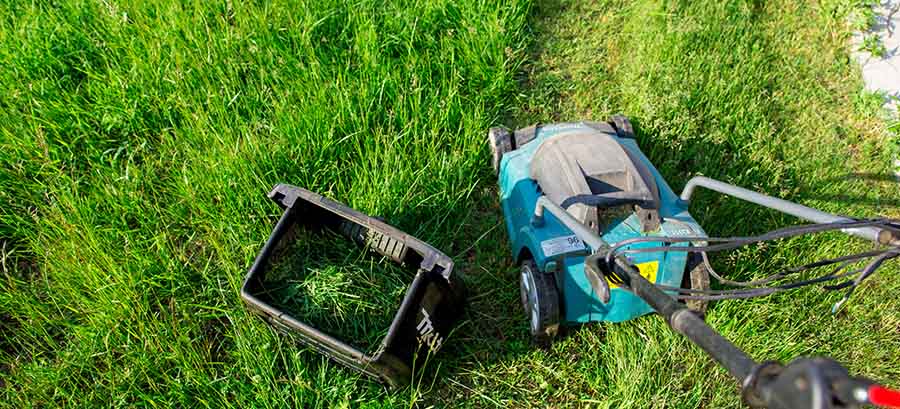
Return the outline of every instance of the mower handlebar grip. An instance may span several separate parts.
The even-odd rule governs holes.
[[[882,400],[884,390],[894,393],[866,378],[850,376],[846,368],[830,358],[822,357],[805,357],[796,359],[785,366],[773,361],[764,362],[757,365],[742,385],[744,401],[751,407],[777,409],[851,409],[873,404],[880,405],[892,405],[890,398]]]

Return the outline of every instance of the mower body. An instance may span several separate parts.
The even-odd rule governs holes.
[[[562,206],[566,196],[581,189],[614,196],[629,188],[620,169],[630,169],[643,175],[645,186],[650,186],[655,207],[652,211],[659,219],[649,225],[634,205],[604,206],[595,203],[568,205],[567,212],[581,219],[611,245],[636,237],[706,237],[705,233],[687,210],[687,203],[680,200],[639,148],[634,139],[617,129],[614,123],[580,122],[543,125],[516,131],[512,148],[499,159],[498,174],[502,205],[513,257],[520,263],[531,260],[540,272],[553,275],[560,298],[559,323],[567,325],[597,321],[621,322],[652,312],[652,308],[634,294],[610,283],[610,301],[602,303],[585,273],[584,261],[591,251],[573,232],[551,214],[545,214],[538,223],[534,217],[537,200],[545,195]],[[676,287],[682,285],[688,257],[686,252],[636,253],[632,260],[650,282]],[[658,241],[635,244],[639,247],[662,246]],[[600,169],[593,174],[590,169]]]

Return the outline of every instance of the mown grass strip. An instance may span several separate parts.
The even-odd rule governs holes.
[[[581,119],[603,120],[617,111],[632,117],[640,146],[677,191],[693,174],[703,174],[837,213],[861,216],[898,216],[899,192],[887,169],[888,137],[876,103],[863,92],[855,64],[849,57],[847,15],[860,5],[852,2],[630,2],[538,1],[530,23],[536,37],[520,79],[524,88],[505,124],[513,127]],[[513,297],[490,301],[475,299],[472,310],[486,311],[472,327],[492,341],[464,348],[463,357],[447,374],[475,392],[449,384],[434,401],[473,401],[470,406],[490,406],[492,401],[518,406],[678,407],[740,407],[738,388],[709,358],[670,331],[656,316],[621,324],[587,326],[548,351],[534,351],[526,345],[513,314],[522,314]],[[758,359],[787,359],[806,354],[830,354],[855,371],[890,382],[898,377],[900,362],[888,352],[900,349],[896,293],[896,263],[881,271],[877,280],[867,284],[843,314],[830,316],[831,307],[842,295],[810,290],[760,300],[722,302],[713,306],[707,321]],[[780,267],[862,249],[869,245],[835,234],[789,241],[714,257],[717,270],[735,278],[760,277]],[[696,197],[691,210],[710,234],[752,234],[799,221],[706,192]],[[475,277],[485,285],[500,286],[503,294],[515,294],[515,268],[508,259],[493,261],[488,249],[506,239],[501,231],[473,250],[472,271],[504,271],[502,278]]]

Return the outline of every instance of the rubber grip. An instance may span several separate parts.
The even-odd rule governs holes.
[[[892,390],[879,385],[873,385],[868,389],[869,401],[872,403],[879,406],[891,408],[900,408],[900,391]]]

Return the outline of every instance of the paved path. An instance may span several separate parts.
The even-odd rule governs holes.
[[[881,57],[875,56],[865,51],[855,51],[854,56],[860,63],[862,67],[862,75],[867,89],[874,91],[884,91],[887,96],[886,106],[896,114],[900,109],[900,0],[882,0],[880,4],[875,7],[876,21],[869,31],[855,35],[853,39],[854,50],[859,50],[864,40],[867,36],[877,35],[886,49],[885,55]],[[893,165],[895,174],[900,181],[900,158],[896,158]]]
[[[875,56],[866,51],[855,51],[854,56],[862,66],[862,73],[867,89],[874,91],[879,90],[885,91],[889,98],[887,102],[890,108],[896,112],[900,98],[900,0],[882,0],[881,4],[875,8],[876,16],[876,21],[869,31],[857,34],[853,39],[854,49],[859,50],[865,37],[875,35],[879,37],[886,50],[884,57]]]

